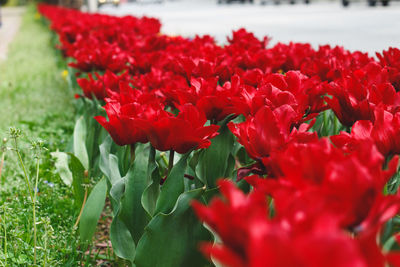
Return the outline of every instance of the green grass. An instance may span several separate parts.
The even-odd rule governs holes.
[[[74,114],[72,93],[68,91],[67,83],[61,78],[62,70],[57,62],[56,52],[51,45],[51,33],[40,22],[34,20],[34,11],[32,6],[23,18],[23,21],[19,32],[9,47],[8,59],[0,64],[0,102],[2,109],[2,115],[0,119],[0,129],[3,129],[22,120],[27,121],[41,122],[45,116],[52,116],[51,120],[55,119],[61,122],[66,119],[72,119]]]
[[[69,91],[67,82],[63,79],[61,74],[64,69],[64,64],[57,53],[53,46],[53,36],[47,27],[39,20],[35,20],[36,9],[31,5],[23,18],[21,28],[9,48],[9,52],[6,61],[0,62],[0,140],[8,136],[8,128],[13,125],[22,130],[23,135],[20,141],[21,153],[30,175],[32,185],[35,171],[35,161],[34,154],[30,147],[30,141],[40,139],[45,140],[45,146],[48,150],[41,157],[37,219],[40,223],[38,225],[38,266],[74,266],[80,266],[81,262],[85,263],[89,266],[93,266],[83,252],[79,250],[76,229],[72,229],[79,211],[74,208],[71,188],[64,185],[55,170],[54,162],[49,153],[57,150],[64,151],[72,134],[75,120],[75,114],[73,93]],[[32,207],[28,192],[24,183],[22,170],[18,163],[15,151],[7,150],[0,184],[0,266],[33,266],[33,242]],[[13,147],[9,139],[6,146]],[[0,162],[2,153],[0,149]]]

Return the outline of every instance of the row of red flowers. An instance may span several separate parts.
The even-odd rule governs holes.
[[[100,116],[95,118],[109,133],[119,146],[146,142],[159,151],[175,151],[181,154],[189,153],[193,150],[208,148],[221,127],[227,126],[253,162],[247,167],[237,158],[237,178],[246,180],[254,189],[246,195],[231,182],[225,179],[218,183],[225,200],[214,198],[208,206],[195,201],[193,206],[198,216],[222,239],[220,244],[207,243],[201,246],[205,255],[228,266],[384,266],[388,264],[400,267],[400,254],[382,245],[380,238],[383,227],[400,211],[400,196],[397,192],[387,193],[387,184],[396,172],[400,147],[400,50],[394,47],[377,54],[378,61],[362,52],[350,52],[340,47],[321,46],[317,51],[308,44],[294,43],[268,46],[269,38],[260,39],[243,29],[235,31],[226,46],[220,46],[209,36],[191,38],[173,37],[160,34],[160,21],[151,18],[119,17],[96,14],[88,14],[63,8],[41,5],[39,11],[51,21],[51,28],[59,34],[61,52],[75,60],[70,66],[79,70],[77,81],[86,97],[104,100],[107,118]],[[322,137],[315,124],[329,109],[335,114],[334,123],[323,127],[334,127],[334,136]],[[340,126],[343,131],[337,135]]]

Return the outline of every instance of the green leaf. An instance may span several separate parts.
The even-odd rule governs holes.
[[[207,224],[203,224],[206,229],[212,234],[214,242],[214,245],[220,243],[221,243],[221,241],[219,237]],[[212,257],[211,256],[211,260],[215,266],[216,267],[223,267],[217,260]]]
[[[129,260],[131,262],[133,262],[135,254],[135,244],[129,230],[124,223],[120,220],[118,216],[114,217],[110,227],[110,238],[114,252],[118,257]]]
[[[122,178],[121,179],[115,182],[112,186],[110,190],[110,195],[115,202],[114,212],[115,214],[119,211],[120,203],[121,199],[124,194],[125,190],[125,180],[126,179]]]
[[[231,174],[234,166],[231,162],[230,158],[234,143],[234,138],[232,134],[226,125],[222,125],[220,130],[220,134],[218,136],[211,140],[211,144],[208,148],[204,150],[200,156],[198,166],[197,164],[196,172],[200,180],[207,185],[207,188],[211,189],[216,187],[216,180],[219,178],[224,178],[226,174]]]
[[[195,215],[190,206],[190,202],[194,199],[200,198],[204,191],[203,187],[190,191],[186,192],[180,195],[171,213],[167,214],[159,213],[151,220],[137,246],[135,258],[135,262],[136,266],[145,267],[153,267],[160,266],[165,267],[188,266],[194,267],[207,265],[207,263],[198,250],[198,243],[205,240],[211,240],[211,235],[198,220]]]
[[[228,156],[227,164],[226,166],[225,173],[223,177],[229,177],[233,178],[233,174],[235,167],[235,162],[236,164],[235,157],[230,153]]]
[[[178,163],[174,165],[170,172],[170,173],[161,188],[159,196],[156,203],[156,209],[155,213],[162,212],[166,213],[171,211],[180,195],[184,190],[184,175],[187,168],[188,162],[188,158],[191,153],[185,153],[178,162]]]
[[[119,169],[122,176],[125,176],[129,170],[131,166],[130,166],[131,161],[130,148],[129,146],[117,146],[115,155],[116,155],[119,160]]]
[[[71,186],[73,178],[72,173],[69,168],[68,159],[68,154],[64,152],[57,152],[59,151],[50,153],[52,157],[56,159],[55,165],[57,172],[60,176],[60,177],[66,186]]]
[[[206,190],[202,197],[204,203],[209,203],[211,199],[218,195],[219,195],[219,188],[212,188],[214,189],[210,189]]]
[[[94,97],[91,99],[86,99],[87,104],[85,106],[84,119],[86,123],[86,128],[91,130],[87,132],[86,143],[86,147],[88,152],[89,158],[93,160],[96,154],[98,154],[99,146],[99,138],[103,133],[109,133],[92,117],[100,115],[105,115],[105,110],[101,106],[97,99]]]
[[[151,147],[150,148],[148,166],[147,175],[148,185],[143,193],[141,200],[143,207],[150,216],[153,216],[155,212],[157,200],[160,192],[160,182],[161,178],[158,169],[155,159],[155,149]]]
[[[92,166],[93,162],[90,161],[95,157],[96,151],[98,148],[97,139],[98,131],[98,127],[95,126],[97,125],[93,125],[92,121],[94,121],[97,123],[93,118],[93,114],[89,117],[83,117],[83,121],[88,124],[85,124],[85,130],[89,128],[89,131],[85,131],[85,151],[87,152],[88,162],[88,167]]]
[[[335,114],[332,110],[326,110],[322,112],[317,116],[316,121],[312,128],[312,130],[317,132],[319,136],[330,136],[338,134],[342,130],[346,130],[346,126],[345,128],[339,121]]]
[[[199,160],[202,150],[198,150],[194,152],[192,157],[189,162],[189,166],[193,171],[194,172],[196,171],[196,167],[199,161]]]
[[[237,187],[241,189],[244,193],[248,194],[250,192],[251,188],[250,184],[244,179],[241,180],[236,183]]]
[[[83,116],[81,116],[77,121],[75,125],[73,136],[73,140],[74,140],[73,144],[74,154],[80,161],[85,169],[88,170],[89,168],[89,163],[88,154],[86,148],[86,126],[85,121]]]
[[[109,180],[111,184],[113,184],[121,179],[121,175],[119,170],[118,163],[119,159],[115,155],[111,154],[109,156],[109,165],[110,173]]]
[[[107,136],[103,141],[99,148],[100,152],[100,160],[99,167],[102,173],[109,179],[110,179],[110,174],[109,157],[112,144],[112,138],[109,136]]]
[[[72,185],[75,201],[75,203],[76,207],[80,209],[83,203],[83,201],[85,193],[85,189],[83,185],[85,182],[85,169],[82,165],[80,161],[74,154],[70,153],[67,154],[70,155],[70,162],[69,166],[72,173],[73,180],[72,181]]]
[[[241,165],[244,166],[250,165],[255,163],[255,161],[251,158],[249,157],[247,152],[246,151],[244,147],[237,142],[235,142],[235,146],[238,146],[238,148],[235,154]]]
[[[136,150],[136,158],[126,176],[124,177],[125,181],[125,190],[124,195],[121,201],[120,217],[130,231],[135,243],[139,240],[143,233],[145,227],[150,219],[147,213],[144,209],[141,203],[142,194],[147,186],[147,154],[143,148],[143,145],[139,145]]]
[[[394,176],[390,178],[390,179],[386,185],[385,188],[387,192],[386,191],[386,195],[389,194],[396,194],[398,191],[400,183],[400,172],[398,171]]]
[[[102,173],[104,174],[111,184],[113,184],[121,179],[119,164],[120,166],[119,161],[121,160],[125,160],[125,159],[117,157],[116,155],[112,154],[111,153],[112,139],[109,137],[107,137],[100,146],[100,160],[99,167]]]
[[[80,237],[83,242],[91,240],[94,234],[96,229],[97,223],[101,215],[101,213],[104,207],[106,197],[107,189],[107,183],[105,178],[103,177],[96,185],[91,192],[88,198],[84,207],[80,221],[79,226]]]

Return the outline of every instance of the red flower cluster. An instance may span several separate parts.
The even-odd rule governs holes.
[[[218,46],[210,36],[198,37],[191,39],[165,36],[159,33],[160,25],[159,20],[148,18],[137,18],[129,16],[119,18],[105,15],[81,13],[77,11],[42,5],[38,8],[51,22],[51,28],[60,35],[60,48],[68,56],[77,60],[70,65],[84,72],[94,71],[107,71],[103,75],[96,73],[96,80],[91,77],[78,79],[86,97],[96,96],[99,100],[108,97],[108,89],[118,92],[117,84],[120,79],[129,80],[136,89],[155,94],[167,105],[174,108],[178,105],[190,103],[205,112],[207,119],[220,121],[230,114],[255,114],[260,106],[290,104],[297,111],[299,116],[307,117],[331,107],[343,125],[351,126],[358,120],[367,120],[374,121],[374,108],[382,104],[388,112],[395,113],[399,104],[399,97],[395,90],[399,88],[400,79],[399,50],[393,47],[379,55],[379,63],[364,53],[347,51],[340,47],[321,46],[317,51],[308,44],[291,43],[287,45],[279,43],[272,48],[267,47],[269,39],[258,40],[253,34],[241,29],[233,33],[226,46]],[[288,72],[285,75],[273,74],[278,71]],[[122,71],[128,71],[121,77],[117,77]],[[116,76],[110,79],[110,71]],[[296,69],[301,72],[290,72]]]
[[[256,185],[256,190],[246,196],[229,181],[223,180],[219,182],[220,189],[226,200],[216,198],[212,200],[208,207],[194,201],[193,205],[199,217],[218,234],[222,242],[217,244],[206,243],[201,246],[202,251],[212,259],[226,266],[238,267],[247,266],[256,267],[260,266],[289,267],[294,266],[371,267],[382,267],[389,263],[393,266],[400,266],[400,254],[396,252],[384,253],[378,245],[376,238],[377,232],[384,221],[393,216],[399,210],[399,197],[390,196],[385,198],[377,197],[366,204],[374,205],[370,213],[358,227],[353,227],[351,231],[342,227],[348,210],[342,215],[335,197],[344,197],[338,201],[349,201],[346,195],[355,188],[349,188],[351,182],[347,182],[339,188],[327,189],[331,195],[327,198],[312,185],[315,181],[310,181],[303,187],[293,184],[292,178],[282,176],[282,181],[276,182],[284,184],[286,179],[289,183],[282,188],[278,186]],[[270,217],[272,211],[263,190],[273,191],[278,198],[273,200],[277,207],[276,216]],[[326,177],[327,181],[320,182],[333,183],[334,177]],[[347,188],[343,194],[338,193],[341,188]],[[352,179],[346,175],[341,180]],[[363,209],[363,203],[356,203]]]
[[[384,107],[384,109],[394,113],[399,109],[400,101],[400,93],[395,91],[395,89],[389,80],[388,72],[386,68],[382,68],[377,62],[372,62],[364,67],[355,71],[349,72],[328,85],[327,93],[333,95],[332,100],[328,97],[325,99],[342,123],[347,126],[352,126],[358,120],[367,120],[374,121],[374,109],[378,106]]]
[[[387,265],[400,266],[400,255],[394,252],[384,252],[377,240],[383,226],[388,220],[397,214],[400,208],[400,195],[383,195],[383,189],[397,169],[397,156],[389,160],[394,155],[400,153],[400,65],[400,49],[392,48],[378,55],[379,62],[362,52],[349,52],[340,47],[321,46],[316,51],[309,44],[291,43],[268,47],[268,37],[261,40],[243,29],[234,32],[225,47],[218,46],[211,36],[189,38],[165,36],[159,33],[160,23],[156,19],[127,17],[118,18],[105,15],[93,15],[41,4],[39,11],[51,21],[51,27],[60,35],[60,47],[65,55],[76,60],[69,65],[80,70],[78,82],[85,96],[104,100],[107,117],[96,117],[97,121],[107,130],[118,145],[150,142],[158,150],[172,150],[182,153],[210,146],[210,139],[218,134],[218,123],[228,118],[240,117],[244,122],[229,122],[228,127],[253,161],[253,165],[238,170],[238,178],[245,178],[255,189],[246,196],[230,182],[222,180],[219,184],[226,201],[216,198],[207,207],[197,202],[193,204],[198,215],[221,238],[222,244],[207,244],[202,247],[205,254],[227,266],[365,266],[378,267]],[[353,130],[320,140],[316,132],[310,132],[317,115],[330,108],[342,124]]]

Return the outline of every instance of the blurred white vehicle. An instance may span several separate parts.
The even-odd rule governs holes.
[[[103,6],[101,5],[111,4],[115,6],[118,6],[120,4],[120,0],[100,0],[96,1],[98,2],[98,7]]]

